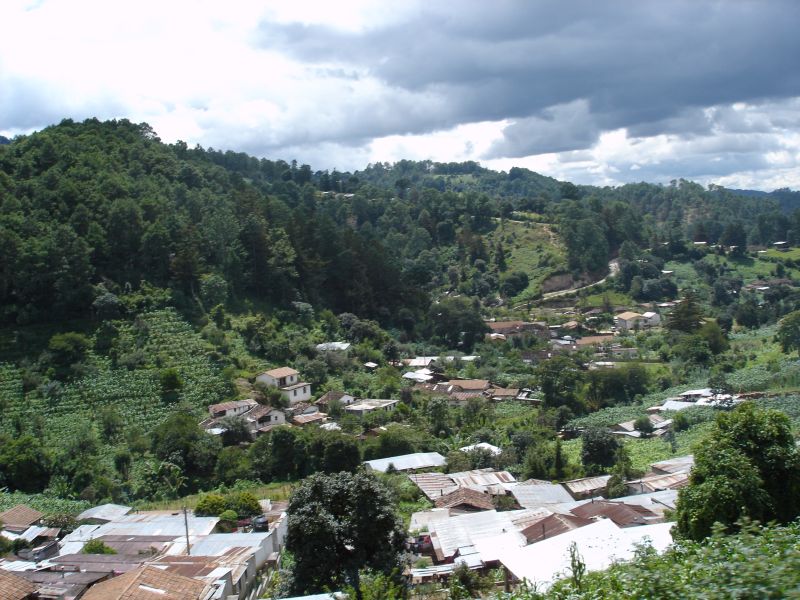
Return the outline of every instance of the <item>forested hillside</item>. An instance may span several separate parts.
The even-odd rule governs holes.
[[[800,211],[787,212],[786,191],[750,196],[681,180],[665,186],[642,183],[612,188],[577,186],[518,168],[501,174],[472,163],[401,162],[371,165],[354,173],[315,171],[312,166],[160,141],[147,124],[93,120],[60,124],[0,146],[0,489],[0,507],[17,500],[65,512],[107,501],[162,507],[223,505],[232,488],[284,498],[315,473],[335,474],[360,471],[362,461],[420,452],[441,452],[446,473],[487,467],[508,472],[520,481],[605,476],[609,482],[598,493],[618,497],[655,462],[694,452],[699,460],[676,512],[684,538],[702,538],[717,520],[736,533],[740,517],[793,520],[797,503],[772,501],[779,496],[752,446],[765,445],[787,465],[779,480],[800,485],[800,464],[794,442],[800,423],[800,249]],[[554,597],[580,597],[619,589],[622,580],[687,568],[688,560],[708,561],[729,548],[743,556],[759,543],[747,525],[741,537],[683,546],[662,558],[644,551],[633,565],[554,587]],[[362,480],[391,499],[383,506],[393,527],[433,504],[406,476],[390,472]],[[297,374],[308,389],[308,403],[283,395],[288,388],[257,379],[272,368]],[[664,416],[650,420],[666,401],[701,385],[708,403],[664,409]],[[264,426],[212,406],[228,403],[284,420]],[[284,579],[286,593],[320,591],[326,583]],[[784,548],[797,527],[768,532],[763,544]],[[345,398],[383,403],[387,410],[349,411]],[[500,511],[519,508],[508,494],[481,500]],[[735,483],[743,472],[758,493],[751,495]],[[497,453],[463,449],[479,442],[496,446]],[[766,432],[752,444],[750,432]]]

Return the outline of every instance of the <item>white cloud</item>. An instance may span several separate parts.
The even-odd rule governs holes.
[[[526,167],[557,178],[610,186],[633,180],[664,181],[679,177],[746,187],[800,186],[800,98],[784,92],[784,99],[756,99],[751,91],[742,99],[703,102],[700,92],[676,107],[651,107],[647,95],[620,108],[609,98],[575,95],[593,86],[606,91],[623,87],[633,97],[640,92],[623,84],[652,74],[641,71],[647,57],[618,56],[620,81],[604,81],[602,74],[578,86],[583,61],[612,60],[615,40],[626,31],[624,23],[611,35],[592,37],[594,20],[602,9],[564,11],[558,30],[567,35],[581,34],[566,49],[554,31],[527,28],[506,18],[526,3],[505,2],[498,7],[504,18],[492,18],[481,2],[466,3],[457,15],[418,0],[388,3],[363,0],[337,2],[228,0],[109,2],[101,0],[5,0],[0,3],[0,133],[13,136],[66,118],[127,118],[150,123],[165,141],[177,140],[311,164],[313,168],[359,169],[371,162],[408,158],[444,161],[478,160],[492,168]],[[314,43],[315,27],[337,33],[323,39],[310,57],[280,45],[264,43],[265,23],[306,28],[303,43]],[[388,27],[391,34],[372,56],[367,45],[353,53],[332,51],[337,43],[381,41]],[[666,39],[671,27],[667,18],[656,27]],[[406,84],[418,68],[422,83]],[[453,73],[451,81],[430,79],[441,73]],[[692,3],[680,3],[681,15],[692,10]],[[638,39],[640,54],[650,48]],[[742,18],[737,31],[749,31]],[[743,48],[753,41],[740,35]],[[684,56],[681,69],[692,65]],[[548,70],[553,60],[560,68]],[[535,67],[535,79],[526,69]]]

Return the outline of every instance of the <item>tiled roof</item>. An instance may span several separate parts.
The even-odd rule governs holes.
[[[23,600],[27,598],[36,590],[36,586],[32,583],[22,578],[7,571],[0,569],[0,600]]]
[[[481,510],[490,510],[495,508],[490,496],[481,492],[466,488],[462,488],[436,499],[435,506],[441,508],[453,508],[465,505]]]
[[[83,600],[192,600],[199,599],[206,588],[206,584],[202,582],[153,567],[145,566],[135,570],[95,585],[83,596]]]
[[[617,315],[618,320],[619,319],[626,320],[638,319],[643,318],[641,314],[629,311],[627,311]]]
[[[289,367],[282,367],[266,371],[263,374],[270,376],[277,379],[290,376],[299,374],[299,372]]]
[[[472,379],[466,379],[460,380],[450,380],[447,384],[460,387],[463,391],[474,390],[484,390],[488,388],[490,384],[488,380]]]
[[[517,388],[494,388],[486,391],[490,396],[502,397],[516,397],[519,393],[520,390]]]
[[[210,413],[214,414],[218,412],[230,410],[243,407],[252,407],[257,405],[256,401],[252,399],[246,399],[244,400],[230,401],[212,405],[208,407]]]
[[[318,412],[310,414],[305,414],[297,415],[293,417],[292,422],[298,425],[302,425],[324,420],[328,417],[325,413]]]
[[[45,513],[42,513],[25,505],[20,504],[4,512],[0,513],[0,521],[5,526],[11,528],[26,528],[33,524],[43,517]]]

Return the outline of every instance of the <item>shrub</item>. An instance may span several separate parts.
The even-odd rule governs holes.
[[[198,502],[194,513],[199,516],[218,516],[227,509],[226,499],[222,495],[211,493],[202,496]]]
[[[117,554],[117,551],[107,545],[99,539],[91,540],[85,544],[82,550],[82,554]]]

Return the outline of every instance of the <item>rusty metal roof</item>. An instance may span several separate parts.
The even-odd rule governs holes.
[[[588,519],[599,516],[611,519],[614,523],[620,527],[626,527],[636,525],[642,525],[651,523],[658,518],[657,514],[641,506],[631,505],[615,502],[596,501],[598,502],[589,502],[580,506],[573,508],[571,512],[576,516]]]
[[[590,493],[605,489],[607,483],[611,476],[609,475],[605,475],[601,476],[589,477],[564,482],[563,484],[572,495]]]
[[[26,529],[31,525],[40,520],[45,514],[25,505],[20,504],[0,513],[0,520],[5,528],[21,528]]]
[[[524,535],[528,543],[534,543],[592,523],[592,519],[575,516],[554,513],[542,516],[520,531]]]
[[[436,500],[435,505],[439,508],[455,508],[461,506],[465,506],[472,507],[479,510],[491,510],[495,508],[490,496],[484,493],[474,490],[466,488],[462,488],[441,497]]]

